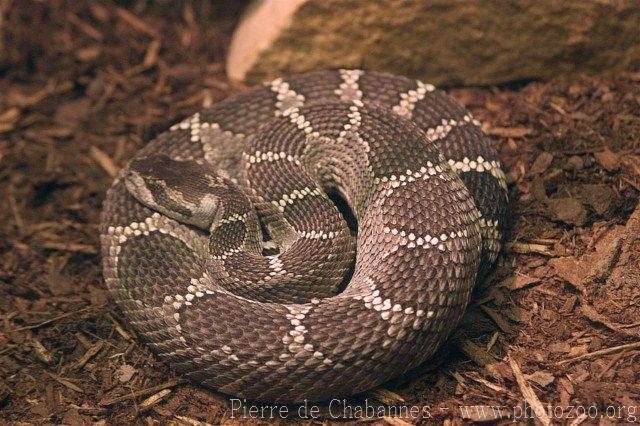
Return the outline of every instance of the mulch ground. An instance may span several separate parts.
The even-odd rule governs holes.
[[[199,424],[241,421],[229,409],[229,397],[184,382],[137,341],[109,300],[101,275],[97,226],[101,203],[115,172],[148,140],[181,118],[243,89],[226,80],[222,61],[239,8],[232,0],[210,8],[209,2],[160,2],[152,8],[139,1],[127,6],[88,2],[4,2],[0,4],[0,211],[0,422],[16,424]],[[377,421],[393,424],[495,420],[507,422],[537,413],[540,422],[611,423],[638,420],[640,400],[640,104],[640,73],[624,73],[600,78],[584,78],[569,82],[533,82],[518,86],[451,89],[451,93],[480,119],[500,152],[509,176],[512,208],[512,230],[498,266],[488,281],[479,286],[470,309],[456,333],[434,359],[415,371],[375,391],[348,400],[352,420],[359,402],[388,408]],[[418,415],[394,417],[391,407],[420,407]],[[323,422],[344,410],[320,404]],[[287,418],[296,419],[293,408]]]

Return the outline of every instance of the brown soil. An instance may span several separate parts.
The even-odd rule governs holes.
[[[229,84],[223,73],[224,54],[239,7],[232,0],[210,9],[207,2],[162,3],[152,8],[139,1],[129,8],[90,2],[0,2],[0,152],[0,328],[0,422],[18,424],[198,424],[232,421],[228,397],[185,382],[138,343],[108,298],[101,275],[97,228],[101,202],[116,170],[151,137],[191,113],[243,89]],[[470,311],[449,343],[428,364],[374,392],[350,399],[348,403],[420,407],[418,416],[377,419],[392,424],[496,420],[511,421],[523,406],[550,405],[555,411],[537,414],[541,421],[607,423],[637,419],[640,395],[640,208],[640,73],[622,73],[610,78],[583,78],[569,82],[530,83],[520,87],[464,88],[450,91],[483,122],[500,152],[509,176],[513,218],[507,246],[492,277],[479,288]],[[319,404],[325,420],[336,414]],[[289,411],[288,419],[295,419],[296,408]]]

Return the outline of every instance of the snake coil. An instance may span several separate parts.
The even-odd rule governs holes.
[[[287,402],[324,399],[364,391],[423,363],[455,327],[467,305],[475,280],[486,272],[499,253],[507,209],[506,180],[495,152],[474,117],[447,95],[428,84],[398,76],[353,70],[311,72],[276,80],[219,103],[171,127],[143,148],[122,172],[108,192],[101,219],[101,240],[105,281],[125,317],[157,355],[192,380],[230,394],[266,401]],[[357,223],[357,236],[336,206],[335,199],[342,200]]]

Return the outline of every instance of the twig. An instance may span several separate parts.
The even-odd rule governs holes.
[[[69,408],[72,408],[77,410],[81,412],[91,413],[93,414],[102,413],[106,411],[107,411],[107,409],[100,407],[81,406],[76,404],[69,404]]]
[[[150,43],[143,60],[142,65],[146,69],[150,68],[157,63],[158,59],[158,54],[160,50],[161,46],[161,42],[159,38],[154,38]]]
[[[37,324],[26,326],[20,327],[16,329],[11,330],[10,332],[15,332],[32,329],[35,329],[51,323],[80,313],[94,308],[94,306],[88,306],[77,311],[69,312],[62,314],[58,316],[42,322]]]
[[[560,241],[559,239],[545,238],[532,238],[529,240],[533,243],[541,244],[546,245],[551,245],[559,243]]]
[[[558,362],[558,365],[562,365],[568,363],[579,361],[586,359],[595,358],[604,355],[606,355],[629,349],[640,348],[640,341],[632,343],[611,347],[588,353],[569,359],[563,360]]]
[[[133,339],[129,332],[127,332],[117,320],[111,315],[107,313],[106,316],[114,325],[116,332],[127,341],[132,341]]]
[[[611,369],[617,362],[625,356],[631,353],[633,353],[633,351],[622,351],[613,357],[611,361],[596,375],[597,380],[601,380],[605,373]]]
[[[40,244],[39,247],[46,249],[61,251],[67,251],[88,254],[97,254],[97,249],[94,247],[86,244],[49,241],[47,241]]]
[[[57,95],[70,91],[75,87],[74,83],[70,81],[65,81],[61,83],[57,83],[51,79],[45,86],[44,88],[30,95],[19,95],[14,97],[13,103],[23,108],[33,107],[45,99],[50,96]]]
[[[87,35],[95,40],[99,42],[103,41],[104,35],[98,30],[89,24],[83,21],[74,14],[69,12],[67,15],[67,20],[71,23],[77,27]]]
[[[494,332],[488,343],[486,347],[487,352],[489,352],[495,344],[499,336],[499,332],[497,331],[495,332]]]
[[[496,392],[505,393],[503,394],[514,396],[513,393],[506,389],[481,377],[477,377],[471,374],[467,373],[466,372],[466,377],[479,383]]]
[[[175,415],[174,415],[176,419],[177,419],[189,425],[194,426],[213,426],[212,424],[194,419],[185,416]]]
[[[99,405],[104,406],[108,406],[145,395],[152,393],[155,393],[162,390],[173,387],[184,382],[180,379],[173,379],[165,383],[149,388],[144,389],[133,392],[129,394],[118,397],[108,400],[99,401]]]
[[[7,197],[11,209],[20,235],[25,235],[25,225],[17,205],[17,202],[14,195],[12,190],[8,192]]]
[[[108,154],[98,148],[92,145],[89,152],[90,157],[99,165],[104,169],[110,177],[115,178],[117,175],[120,168],[118,167]]]
[[[599,313],[594,307],[584,301],[580,306],[580,312],[589,320],[603,325],[609,329],[614,331],[628,335],[635,336],[636,334],[630,331],[626,330],[618,324],[609,320],[607,317]]]
[[[456,371],[451,373],[456,380],[458,381],[459,385],[463,386],[464,385],[466,384],[464,378],[459,372]]]
[[[534,412],[538,419],[543,425],[547,426],[551,424],[551,421],[542,404],[533,390],[527,382],[519,366],[509,353],[507,357],[510,365],[522,394],[527,403],[533,408]]]
[[[134,15],[134,14],[123,8],[118,7],[116,10],[117,16],[121,19],[131,27],[135,30],[146,34],[154,38],[160,37],[157,30],[150,26],[145,22]]]
[[[57,375],[47,371],[45,373],[58,382],[68,388],[80,393],[85,393],[83,389],[68,380],[61,377]]]

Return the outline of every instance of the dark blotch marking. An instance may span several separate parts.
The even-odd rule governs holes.
[[[185,217],[190,217],[194,214],[190,210],[186,208],[171,198],[167,193],[165,187],[154,180],[147,180],[147,185],[149,189],[153,195],[156,203],[169,209],[170,210],[180,214]]]
[[[326,188],[325,191],[327,195],[336,207],[346,222],[352,236],[356,239],[358,231],[358,224],[357,219],[351,207],[339,191],[335,188]],[[353,276],[355,269],[355,250],[357,250],[357,244],[354,247],[354,256],[347,271],[346,272],[338,288],[338,293],[342,292],[347,287]]]

